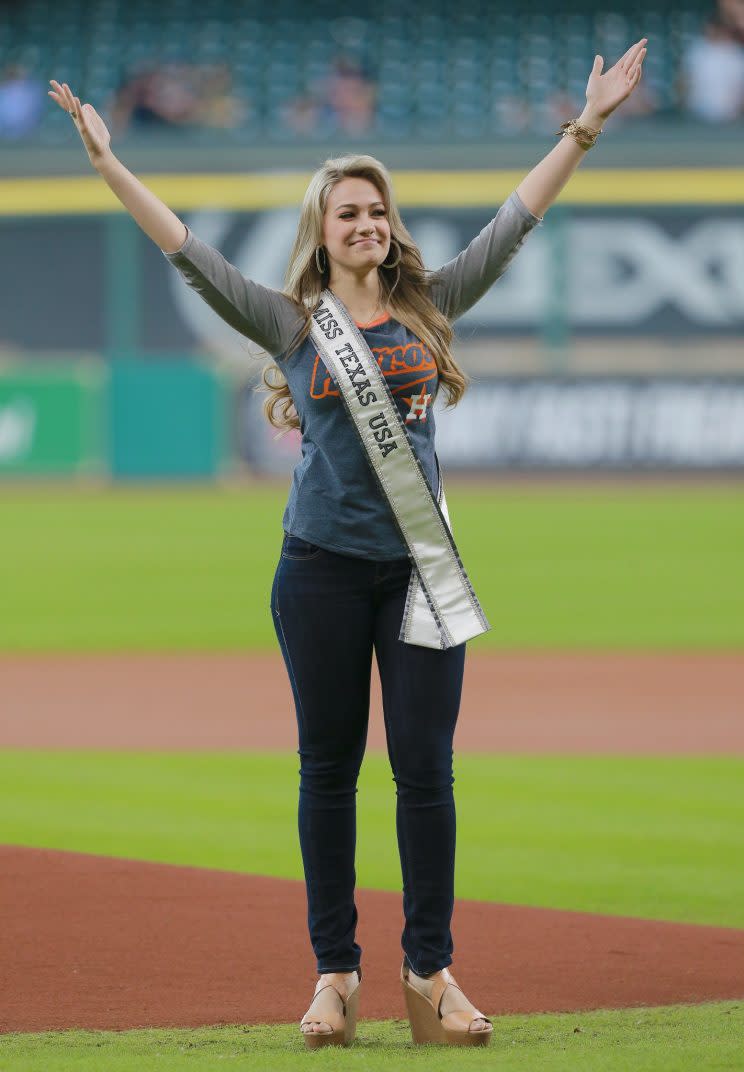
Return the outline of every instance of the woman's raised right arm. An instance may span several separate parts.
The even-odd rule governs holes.
[[[74,96],[66,83],[60,84],[54,80],[50,80],[53,90],[48,93],[62,108],[70,114],[86,149],[91,163],[141,228],[159,247],[164,253],[175,253],[182,247],[187,236],[187,226],[158,198],[139,181],[118,159],[110,149],[110,134],[104,122],[90,103],[83,104]]]
[[[288,349],[307,321],[290,299],[281,292],[254,282],[246,277],[217,250],[198,239],[174,213],[136,178],[111,152],[109,130],[90,103],[82,105],[66,85],[51,80],[52,90],[48,94],[72,116],[92,164],[142,229],[158,246],[186,281],[220,317],[242,334],[256,342],[273,356],[281,355]]]

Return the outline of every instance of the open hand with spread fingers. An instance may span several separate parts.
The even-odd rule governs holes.
[[[604,61],[602,56],[597,55],[589,77],[586,91],[587,111],[603,122],[634,90],[640,82],[643,61],[647,52],[646,44],[648,39],[642,38],[630,47],[622,57],[606,72],[602,74]]]
[[[73,95],[68,85],[52,79],[49,84],[54,88],[47,92],[72,118],[85,147],[92,165],[96,167],[110,147],[110,134],[104,122],[90,103],[82,105],[79,99]]]

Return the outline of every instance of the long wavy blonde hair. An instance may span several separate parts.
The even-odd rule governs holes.
[[[445,390],[448,407],[457,405],[470,381],[468,375],[458,366],[451,353],[453,332],[450,322],[431,300],[430,289],[437,275],[425,269],[420,252],[402,221],[395,201],[390,174],[381,162],[369,155],[350,155],[327,160],[314,174],[305,192],[297,233],[286,272],[284,294],[295,302],[305,322],[285,357],[294,352],[311,330],[311,316],[329,279],[329,262],[326,254],[324,273],[317,270],[316,249],[323,244],[323,220],[329,195],[334,186],[345,177],[365,178],[377,188],[386,208],[392,239],[397,242],[401,252],[399,264],[390,269],[383,264],[378,267],[384,303],[398,321],[410,329],[428,348],[436,363],[441,387]],[[286,378],[273,362],[265,366],[262,377],[264,388],[270,394],[264,405],[264,412],[272,426],[287,431],[301,426]]]

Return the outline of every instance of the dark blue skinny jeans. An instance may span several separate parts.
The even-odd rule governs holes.
[[[298,824],[308,903],[308,927],[319,973],[351,971],[360,966],[362,949],[355,939],[358,916],[354,900],[357,780],[367,741],[372,651],[376,653],[382,691],[387,748],[396,788],[396,829],[402,871],[404,926],[401,945],[409,966],[418,975],[428,975],[452,963],[453,944],[450,927],[454,904],[456,817],[453,790],[453,739],[461,697],[466,644],[442,651],[408,644],[398,640],[411,568],[408,558],[384,562],[338,554],[286,534],[271,593],[272,616],[293,692],[299,735],[300,776]]]

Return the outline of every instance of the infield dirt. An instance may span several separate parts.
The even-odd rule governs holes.
[[[744,656],[741,652],[617,653],[497,653],[468,651],[462,701],[455,738],[456,751],[586,754],[744,754]],[[283,662],[278,655],[182,654],[26,655],[0,657],[2,692],[0,747],[183,750],[200,749],[296,749],[296,726],[291,694]],[[385,750],[379,678],[373,661],[369,749]]]
[[[306,935],[304,883],[294,881],[35,849],[1,848],[4,971],[0,980],[0,1031],[41,1031],[75,1027],[115,1029],[142,1026],[197,1026],[221,1023],[275,1023],[301,1019],[311,996],[315,970]],[[456,902],[453,924],[458,950],[452,969],[458,981],[490,1016],[514,1012],[562,1011],[695,1002],[744,996],[744,931],[460,900]],[[363,1017],[376,1019],[405,1017],[400,982],[401,895],[361,889],[357,893],[365,986]]]

